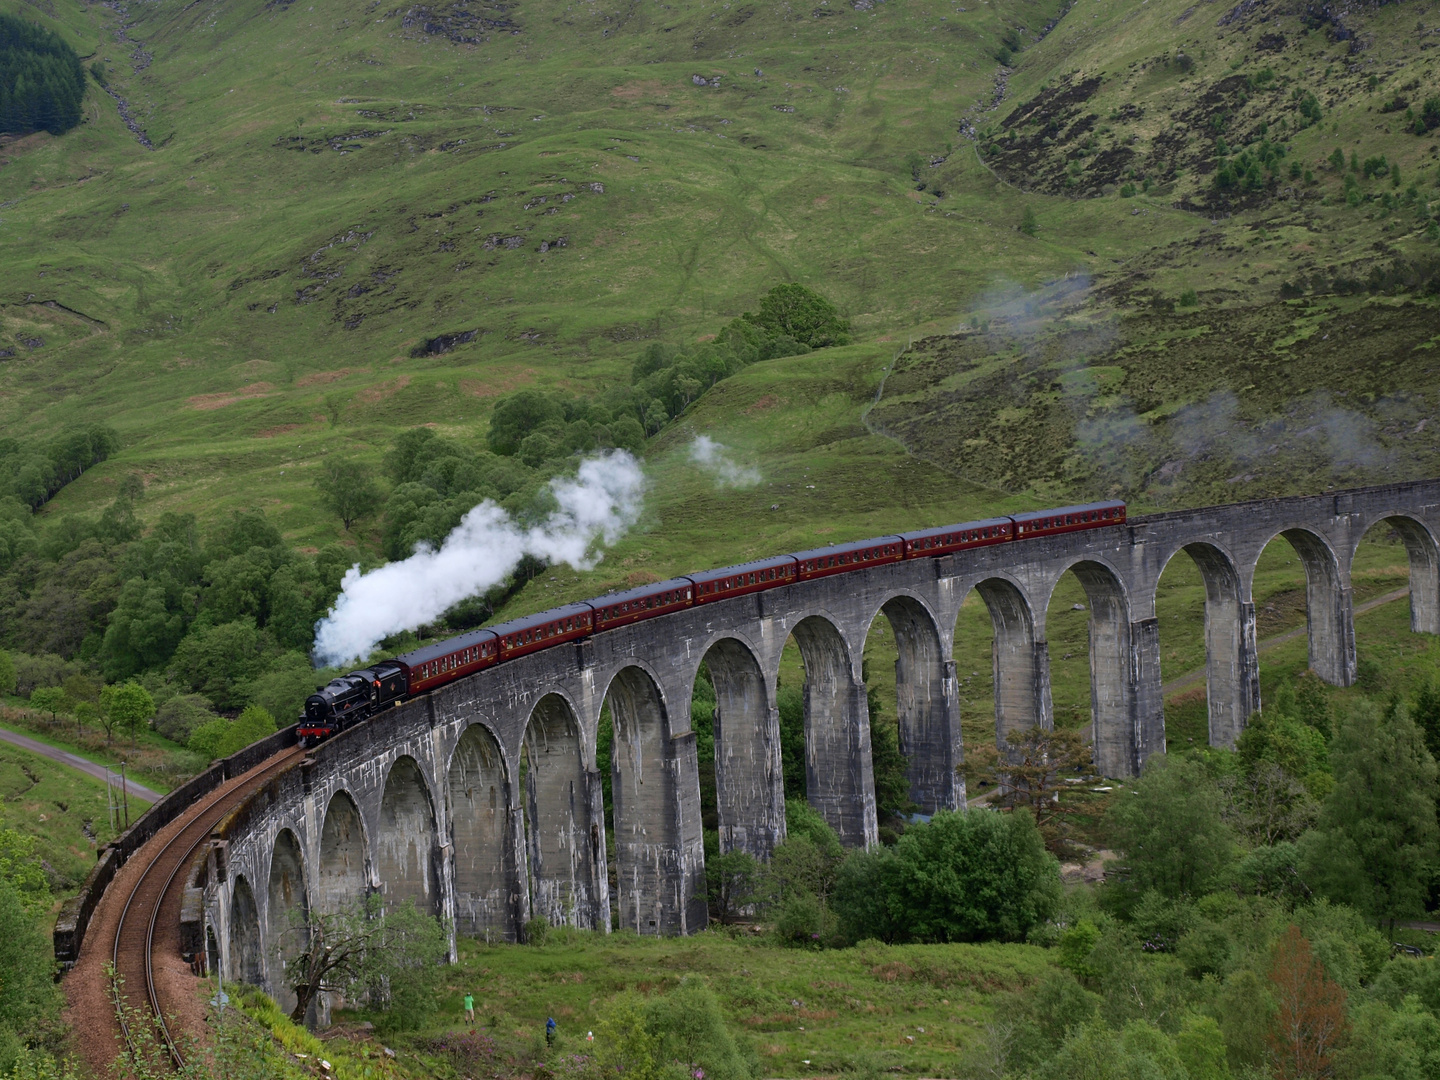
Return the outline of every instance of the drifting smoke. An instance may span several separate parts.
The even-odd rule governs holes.
[[[705,471],[713,475],[719,487],[749,488],[760,482],[761,476],[758,470],[735,462],[730,456],[728,448],[704,435],[700,435],[692,443],[689,452],[690,459]]]
[[[364,574],[354,565],[343,578],[341,595],[327,617],[317,625],[315,656],[321,663],[334,666],[367,657],[384,637],[429,623],[455,604],[506,580],[525,555],[586,570],[602,558],[594,544],[612,545],[637,521],[643,504],[644,477],[636,460],[623,450],[582,462],[575,479],[553,479],[550,484],[557,507],[541,524],[525,528],[489,499],[470,510],[437,550],[422,542],[411,557]]]

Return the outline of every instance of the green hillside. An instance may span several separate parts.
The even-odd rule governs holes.
[[[1139,510],[1436,473],[1436,138],[1427,102],[1439,95],[1423,5],[1397,4],[1351,13],[1195,9],[1176,0],[1059,5],[854,0],[813,6],[689,3],[639,9],[558,3],[422,5],[393,11],[350,2],[93,6],[0,2],[73,42],[90,70],[83,125],[67,134],[0,138],[0,386],[0,462],[23,463],[36,512],[0,509],[0,598],[16,613],[0,645],[121,676],[163,672],[187,632],[191,658],[247,654],[245,671],[154,686],[158,700],[188,688],[231,712],[260,693],[251,682],[275,668],[265,702],[278,709],[304,682],[308,626],[333,598],[345,565],[396,556],[415,535],[439,540],[478,490],[523,509],[536,485],[575,464],[563,439],[520,463],[485,450],[492,407],[522,388],[553,393],[576,409],[631,400],[646,431],[647,504],[637,526],[590,572],[556,568],[498,599],[490,618],[759,554],[1083,497],[1120,494]],[[802,282],[835,302],[855,343],[753,364],[714,385],[667,423],[630,390],[637,359],[653,346],[695,351],[780,282]],[[420,424],[439,434],[489,480],[442,492],[424,529],[392,506],[345,529],[315,491],[324,463],[345,457],[377,469],[399,434]],[[752,478],[726,487],[690,456],[696,436],[718,440]],[[277,531],[226,524],[235,510],[261,510]],[[132,629],[128,645],[104,644],[121,611]],[[380,495],[418,479],[389,471]],[[1084,700],[1081,652],[1072,696]]]

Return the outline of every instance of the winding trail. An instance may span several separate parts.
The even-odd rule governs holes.
[[[105,767],[74,754],[5,728],[0,728],[0,740],[74,769],[105,784],[107,777]],[[155,791],[126,778],[124,782],[125,789],[130,797],[152,804],[158,801],[162,796]],[[118,786],[118,777],[111,780]]]

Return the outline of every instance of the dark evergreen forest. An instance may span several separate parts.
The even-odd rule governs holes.
[[[80,123],[85,83],[85,72],[75,51],[54,32],[23,20],[0,14],[0,133],[21,134],[42,130],[59,135]]]

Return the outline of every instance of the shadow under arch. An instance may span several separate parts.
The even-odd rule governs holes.
[[[553,925],[596,926],[600,903],[597,877],[604,865],[603,813],[597,809],[598,787],[584,766],[579,722],[567,698],[553,692],[542,697],[532,710],[523,739],[526,843],[526,867],[531,917],[544,918]]]
[[[1133,670],[1130,609],[1125,589],[1117,573],[1109,565],[1084,559],[1065,568],[1079,580],[1089,602],[1088,629],[1093,750],[1096,767],[1103,776],[1121,777],[1139,774],[1145,755],[1164,751],[1162,718],[1157,745],[1146,745],[1146,735],[1136,711],[1137,672]]]
[[[1389,514],[1377,519],[1368,526],[1361,540],[1377,526],[1386,525],[1394,530],[1406,548],[1409,567],[1410,614],[1411,630],[1415,633],[1440,634],[1440,545],[1427,526],[1416,519],[1402,514]],[[1355,552],[1351,551],[1351,561],[1353,565]]]
[[[702,836],[699,824],[699,795],[693,732],[674,737],[664,700],[653,678],[639,666],[628,666],[614,676],[606,692],[614,730],[611,759],[619,924],[640,934],[686,934],[703,928],[706,921]],[[682,814],[681,797],[688,799],[694,812]],[[688,752],[690,768],[682,768],[682,759]]]
[[[1053,725],[1048,666],[1043,642],[1037,640],[1036,623],[1029,599],[1014,582],[1004,578],[988,578],[976,583],[974,589],[984,603],[991,618],[993,683],[996,746],[1004,753],[1009,734],[1038,726],[1048,729]]]
[[[298,839],[292,830],[285,828],[277,834],[270,863],[266,918],[271,995],[286,1013],[295,1007],[296,999],[285,978],[285,965],[302,952],[308,939],[309,905],[305,887],[303,855]]]
[[[1328,542],[1314,531],[1301,527],[1290,527],[1282,530],[1267,540],[1261,552],[1277,537],[1283,537],[1292,547],[1300,559],[1306,575],[1306,603],[1308,658],[1310,668],[1323,680],[1336,686],[1351,686],[1356,677],[1356,658],[1351,591],[1347,582],[1343,586],[1338,558]],[[1254,566],[1249,573],[1253,581]]]
[[[837,627],[824,616],[812,615],[801,619],[791,631],[799,649],[806,674],[803,690],[807,802],[818,811],[847,847],[870,847],[878,843],[878,827],[865,685],[855,678],[849,649]]]
[[[379,824],[375,838],[376,854],[375,862],[381,892],[387,907],[411,899],[418,911],[433,916],[441,914],[441,896],[437,861],[437,839],[433,799],[419,765],[410,756],[400,756],[393,763],[387,776],[381,803]]]
[[[1209,745],[1232,750],[1250,715],[1260,708],[1260,693],[1254,603],[1244,598],[1239,570],[1229,554],[1213,544],[1201,541],[1184,545],[1172,554],[1156,579],[1157,594],[1166,569],[1182,551],[1199,570],[1205,593],[1204,614],[1205,664]]]
[[[923,814],[931,815],[939,810],[963,808],[965,800],[964,782],[957,771],[962,762],[962,742],[954,660],[944,654],[940,630],[932,613],[919,599],[900,593],[885,600],[876,616],[883,614],[893,630],[895,647],[896,712],[900,751],[905,756],[910,799]]]
[[[368,890],[368,851],[361,816],[353,797],[342,788],[332,796],[327,807],[321,833],[319,865],[314,884],[314,899],[317,911],[334,914],[353,909],[364,901]]]
[[[712,643],[701,661],[708,670],[716,696],[713,731],[719,842],[720,852],[743,851],[766,860],[775,846],[785,839],[784,794],[778,712],[767,690],[765,678],[757,658],[746,644],[734,638],[722,638]]]
[[[493,733],[482,723],[473,723],[463,731],[452,756],[447,779],[451,849],[453,864],[456,931],[471,936],[512,940],[518,936],[519,898],[516,850],[511,790],[501,749]]]
[[[264,962],[262,936],[255,896],[247,879],[242,875],[236,877],[230,911],[230,958],[234,980],[257,987],[264,988]]]

